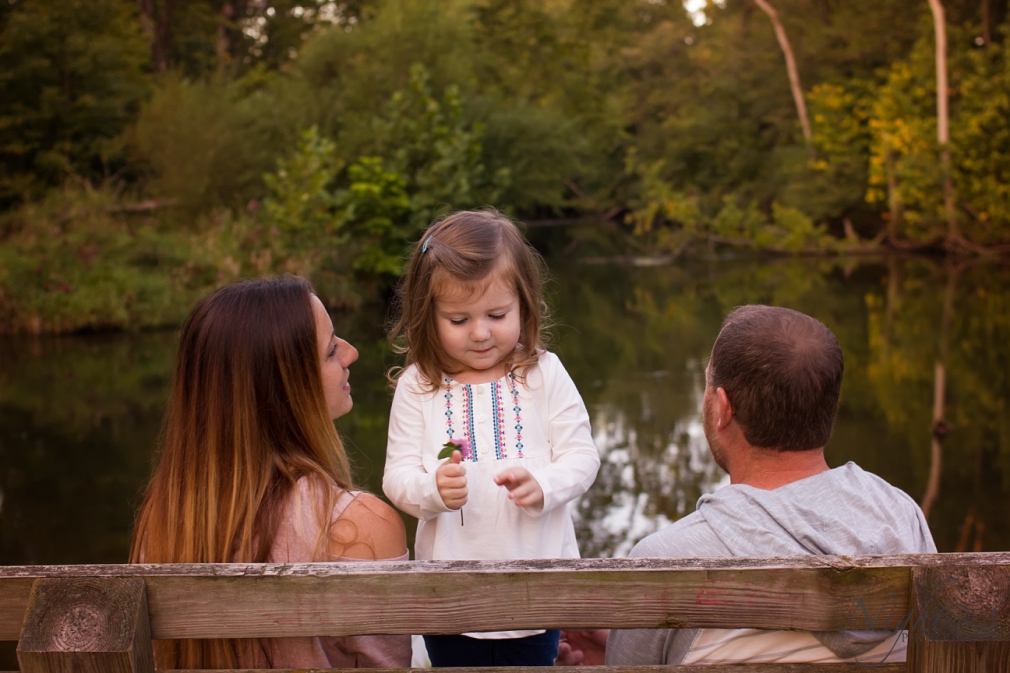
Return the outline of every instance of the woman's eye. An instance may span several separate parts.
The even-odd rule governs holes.
[[[502,314],[490,314],[490,318],[497,320],[503,319],[505,317],[505,313],[500,313]]]
[[[328,357],[334,357],[337,351],[337,347],[335,343],[328,354]]]
[[[450,319],[450,323],[454,325],[462,325],[465,321],[465,319]]]

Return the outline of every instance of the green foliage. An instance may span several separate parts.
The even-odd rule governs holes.
[[[626,217],[640,236],[648,237],[651,247],[660,251],[678,253],[696,240],[747,246],[755,249],[794,253],[835,251],[841,248],[841,244],[826,232],[824,224],[815,224],[811,218],[798,209],[773,202],[768,213],[763,212],[754,201],[742,207],[734,196],[726,195],[717,208],[710,208],[697,196],[678,191],[660,177],[663,167],[662,161],[643,166],[638,164],[633,152],[629,158],[627,172],[641,177],[642,190],[638,206]]]
[[[134,329],[178,324],[195,300],[218,284],[238,276],[239,266],[229,227],[218,224],[199,236],[167,231],[152,219],[128,215],[120,211],[112,193],[84,188],[52,192],[44,202],[27,205],[5,217],[4,227],[9,233],[0,247],[0,324],[3,332],[51,333],[114,328]]]
[[[301,121],[298,115],[287,116],[288,109],[265,96],[254,72],[247,78],[232,82],[214,80],[191,82],[171,75],[162,81],[155,95],[143,108],[129,138],[134,160],[150,175],[146,186],[151,193],[162,198],[178,200],[188,213],[201,213],[220,207],[244,207],[250,200],[263,197],[262,174],[274,166],[277,154],[285,145],[285,136],[294,136],[293,128]]]
[[[224,2],[220,0],[154,0],[149,6],[118,0],[18,0],[0,5],[0,208],[43,204],[45,190],[97,183],[114,208],[147,198],[169,208],[156,211],[150,230],[179,242],[202,237],[227,248],[237,274],[310,273],[333,306],[380,296],[397,273],[407,246],[432,219],[451,209],[494,206],[525,219],[626,216],[627,248],[676,255],[698,244],[807,254],[871,248],[878,242],[936,244],[947,231],[936,136],[932,23],[926,5],[908,0],[819,4],[813,12],[807,0],[778,0],[775,4],[793,48],[813,121],[812,148],[802,138],[778,40],[767,17],[747,0],[705,4],[705,21],[691,20],[680,3],[643,0],[424,0]],[[1008,240],[1010,209],[1010,60],[1003,9],[990,16],[997,39],[979,47],[976,8],[949,6],[952,171],[959,227],[972,242],[996,246]],[[0,243],[12,258],[36,239],[6,235]],[[586,240],[620,235],[609,232],[565,234]],[[110,324],[133,324],[127,312]],[[121,225],[107,217],[110,235]]]
[[[943,217],[942,180],[936,136],[936,91],[931,44],[920,40],[912,60],[897,62],[891,67],[885,83],[875,92],[870,121],[873,138],[871,149],[869,192],[866,199],[872,203],[884,203],[891,195],[899,203],[905,225],[902,233],[915,240],[927,240],[935,236]],[[895,188],[888,187],[889,181]]]
[[[291,158],[279,160],[276,172],[264,176],[264,181],[271,194],[264,202],[264,214],[268,222],[284,236],[284,243],[287,248],[300,247],[315,248],[335,234],[340,224],[334,213],[338,202],[329,188],[341,168],[335,154],[335,145],[331,140],[319,137],[318,128],[314,126],[303,133],[296,153]]]
[[[956,122],[952,126],[951,133],[957,192],[964,214],[963,229],[971,239],[984,243],[995,243],[1006,240],[1010,224],[1010,101],[1010,44],[1005,38],[1001,43],[969,51],[958,86],[959,94]]]
[[[148,52],[131,6],[121,0],[32,0],[19,2],[6,10],[0,29],[0,209],[24,198],[37,198],[43,190],[75,175],[93,179],[107,176],[122,166],[120,133],[132,119],[149,86],[142,73],[148,62]]]
[[[411,193],[412,226],[418,232],[425,227],[440,208],[452,210],[494,203],[510,179],[510,170],[503,167],[489,177],[482,161],[483,123],[471,124],[464,118],[458,87],[447,87],[441,101],[434,98],[429,73],[420,64],[412,66],[407,89],[393,93],[385,117],[375,123],[376,150],[389,158],[389,168],[404,177],[407,190]]]
[[[422,65],[413,66],[407,88],[393,93],[382,116],[375,120],[373,140],[344,172],[335,141],[323,137],[315,126],[304,132],[298,148],[291,158],[280,161],[275,172],[263,178],[271,193],[264,203],[264,223],[280,232],[278,265],[299,256],[301,269],[328,268],[333,274],[353,270],[374,275],[395,275],[400,272],[406,244],[417,237],[439,211],[475,207],[494,202],[503,186],[508,185],[509,171],[503,168],[489,178],[482,162],[482,125],[469,125],[463,116],[457,88],[449,87],[440,101],[433,96],[428,73]]]
[[[349,186],[338,194],[338,201],[354,241],[353,269],[376,274],[398,275],[402,269],[404,243],[419,233],[418,227],[411,222],[416,219],[412,201],[406,190],[406,184],[400,173],[384,170],[382,159],[377,157],[364,157],[348,169]]]

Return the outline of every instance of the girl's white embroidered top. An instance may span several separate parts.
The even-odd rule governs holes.
[[[491,383],[462,384],[446,377],[435,392],[424,392],[416,367],[410,366],[399,379],[391,409],[383,490],[393,503],[403,511],[419,519],[415,545],[416,560],[579,558],[572,519],[566,504],[583,494],[594,481],[601,461],[592,438],[588,413],[572,380],[554,353],[544,353],[522,381],[509,375]],[[447,509],[438,493],[435,480],[439,452],[448,439],[468,439],[473,453],[465,462],[468,493],[461,524],[460,511]],[[536,510],[521,508],[508,499],[506,489],[493,483],[494,476],[513,465],[528,468],[544,491],[544,508]]]

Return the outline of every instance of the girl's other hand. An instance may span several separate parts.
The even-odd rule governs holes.
[[[451,457],[440,465],[436,471],[436,485],[440,496],[444,504],[451,510],[458,510],[467,502],[468,492],[466,485],[466,468],[461,464],[462,456],[461,451],[454,451]]]
[[[535,509],[544,507],[544,496],[542,488],[533,476],[527,469],[520,467],[514,467],[503,471],[494,477],[495,483],[506,488],[509,492],[508,497],[515,502],[517,506]]]

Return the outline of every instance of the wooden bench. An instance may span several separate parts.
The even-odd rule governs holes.
[[[831,631],[850,629],[908,629],[908,664],[735,665],[679,668],[679,672],[783,673],[928,672],[1010,672],[1010,553],[698,559],[599,559],[515,562],[418,562],[294,564],[24,566],[0,568],[0,640],[17,640],[21,671],[48,673],[58,671],[147,673],[153,670],[150,639],[282,637],[369,634],[449,633],[526,628],[651,628],[674,627],[750,628]],[[634,672],[657,671],[664,667],[620,667]]]

